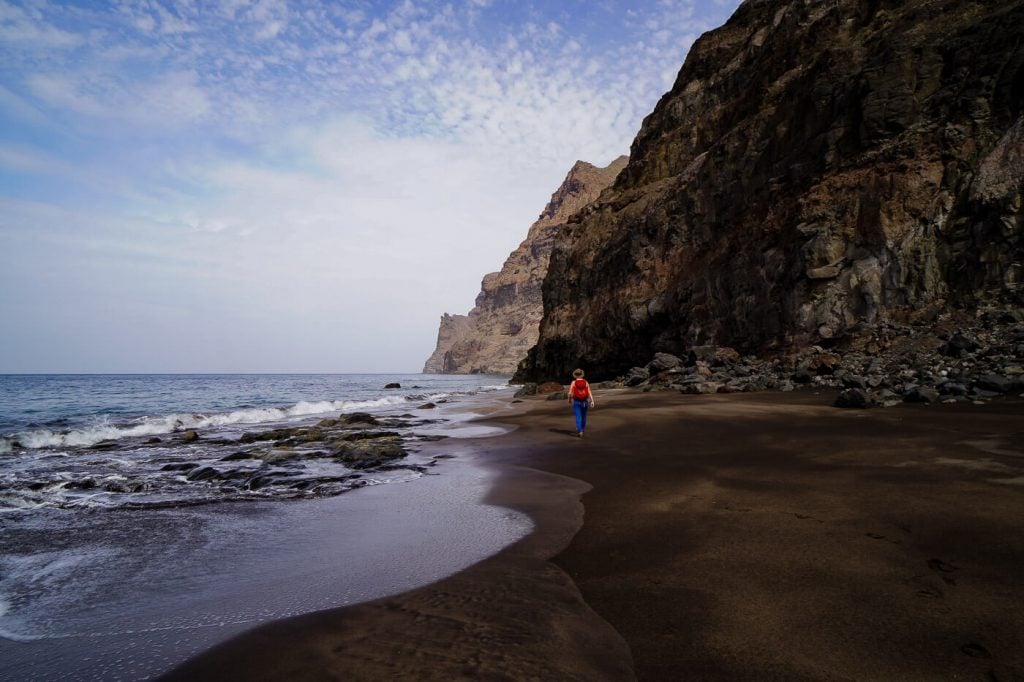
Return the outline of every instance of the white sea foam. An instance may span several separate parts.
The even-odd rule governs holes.
[[[252,424],[281,421],[293,418],[336,412],[350,412],[366,409],[382,408],[407,402],[407,398],[402,395],[377,399],[360,401],[301,401],[289,407],[281,408],[248,408],[225,413],[207,414],[172,414],[156,417],[141,417],[135,424],[119,425],[104,423],[68,431],[56,431],[49,429],[41,429],[20,433],[12,438],[0,438],[0,453],[10,452],[15,441],[25,448],[34,449],[53,447],[80,447],[93,445],[102,441],[145,436],[156,436],[180,431],[238,424]]]

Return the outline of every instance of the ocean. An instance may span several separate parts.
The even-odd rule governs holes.
[[[377,598],[431,582],[485,558],[530,532],[531,522],[521,514],[481,504],[493,473],[476,463],[465,439],[500,435],[505,429],[471,422],[483,409],[508,404],[507,376],[365,375],[0,375],[0,679],[150,679],[205,648],[263,622]],[[327,437],[347,441],[378,436],[388,443],[400,441],[406,454],[368,462],[344,460],[324,449]],[[374,425],[333,426],[337,419],[366,412]],[[302,439],[326,423],[334,430],[312,443]]]

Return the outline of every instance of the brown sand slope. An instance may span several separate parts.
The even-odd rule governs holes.
[[[178,679],[280,678],[284,674],[309,679],[632,679],[628,653],[607,626],[579,601],[574,586],[544,558],[559,548],[576,522],[569,498],[581,491],[570,481],[508,466],[524,464],[589,482],[594,488],[584,496],[585,524],[554,562],[570,575],[586,600],[630,645],[637,678],[651,680],[822,679],[1024,679],[1024,401],[1009,401],[982,406],[902,406],[888,410],[846,411],[829,407],[830,396],[806,393],[700,396],[608,392],[599,396],[586,439],[575,439],[570,411],[562,402],[529,401],[504,421],[521,427],[510,436],[479,442],[485,457],[510,472],[494,500],[536,515],[539,533],[488,561],[435,585],[382,601],[270,625],[200,657],[178,671]]]

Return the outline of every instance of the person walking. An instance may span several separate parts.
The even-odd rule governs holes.
[[[577,436],[582,438],[586,425],[588,408],[595,407],[595,402],[589,384],[584,378],[584,371],[576,368],[573,373],[573,378],[568,391],[569,401],[573,408],[575,415],[577,432]]]

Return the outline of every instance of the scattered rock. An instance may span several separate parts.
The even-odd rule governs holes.
[[[647,364],[646,369],[649,374],[656,374],[679,366],[683,363],[680,358],[674,355],[659,352],[655,354],[654,358]]]
[[[365,424],[374,426],[379,425],[379,421],[370,414],[361,412],[356,412],[349,414],[342,414],[338,419],[338,423],[344,425]]]
[[[158,444],[162,443],[162,440],[158,437],[152,437],[147,440],[146,440],[144,444],[149,445]]]
[[[402,384],[395,382],[391,383],[389,383],[384,386],[385,389],[400,389]]]
[[[212,467],[206,466],[191,470],[186,476],[187,481],[199,481],[214,479],[218,474],[217,470]]]
[[[515,392],[513,397],[516,398],[526,397],[536,395],[538,388],[537,383],[532,382],[528,382]]]
[[[427,402],[426,404],[420,405],[418,409],[434,409],[438,406],[435,403],[431,402]]]
[[[932,388],[917,386],[912,386],[904,395],[904,401],[916,403],[933,403],[938,401],[940,396],[939,392]]]
[[[198,433],[194,430],[189,430],[184,432],[179,442],[186,443],[190,443],[198,441],[199,437]]]
[[[871,400],[866,391],[860,388],[850,388],[840,392],[835,400],[834,405],[841,408],[859,408],[863,409],[871,406]]]
[[[625,385],[631,387],[638,386],[650,378],[650,371],[645,367],[634,367],[629,372],[624,381]]]
[[[200,465],[190,462],[184,463],[173,463],[164,465],[160,470],[163,471],[188,471],[196,468]]]
[[[546,395],[551,393],[562,392],[566,389],[562,384],[555,382],[544,382],[546,383],[539,384],[537,388],[537,394],[542,395]]]

